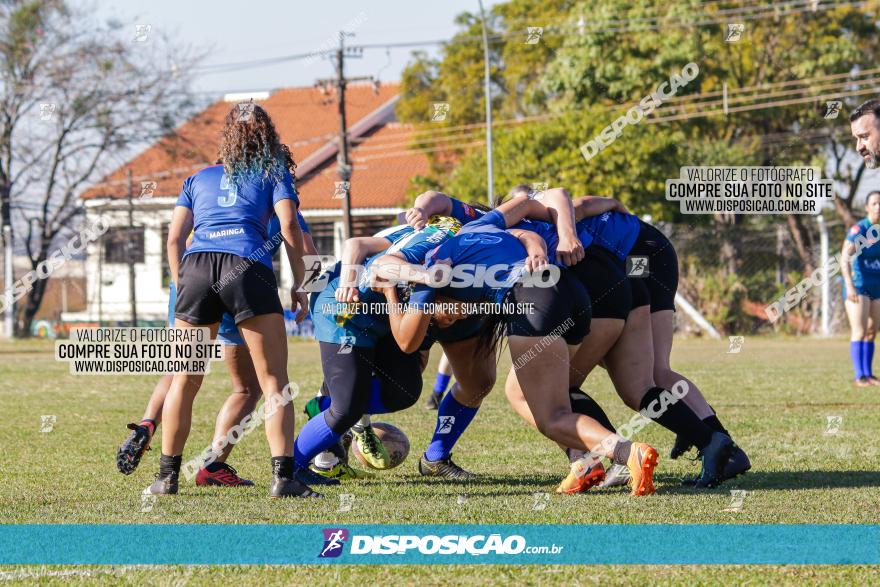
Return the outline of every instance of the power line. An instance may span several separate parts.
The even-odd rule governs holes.
[[[572,32],[635,32],[647,30],[659,30],[663,28],[695,28],[712,25],[729,23],[734,18],[745,20],[758,20],[831,10],[845,7],[860,8],[870,4],[866,1],[847,1],[828,3],[809,0],[795,0],[784,5],[781,10],[778,4],[766,4],[734,8],[720,20],[700,20],[670,19],[664,16],[640,19],[615,19],[591,22],[585,21],[583,25],[551,25],[544,27],[547,32],[542,36],[568,36]],[[309,52],[243,61],[224,63],[208,64],[194,68],[195,72],[210,73],[219,73],[241,69],[268,66],[303,59],[314,58],[326,55],[332,55],[333,50],[318,50]],[[451,39],[444,39],[396,42],[388,43],[367,43],[349,46],[355,50],[405,48],[446,45],[455,42],[482,42],[482,36],[473,35],[469,36],[455,36]],[[488,36],[490,41],[495,41],[525,36],[526,30],[516,30],[505,33],[498,33]],[[640,26],[636,28],[607,28],[608,24],[635,22],[636,20],[653,21],[654,25]]]

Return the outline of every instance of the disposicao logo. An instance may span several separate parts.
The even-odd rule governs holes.
[[[323,528],[324,542],[322,550],[319,554],[319,558],[333,558],[338,557],[342,554],[344,545],[348,539],[349,533],[347,529],[337,528]]]

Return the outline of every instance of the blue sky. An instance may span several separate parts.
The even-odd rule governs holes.
[[[478,0],[374,0],[370,2],[350,0],[301,1],[235,0],[127,0],[120,2],[105,0],[97,3],[74,1],[74,5],[95,7],[97,18],[149,24],[153,33],[164,32],[179,41],[209,49],[204,65],[237,62],[295,54],[310,53],[336,43],[336,32],[348,24],[354,24],[355,37],[347,43],[391,43],[448,39],[457,31],[454,17],[464,11],[479,12]],[[252,91],[291,86],[311,86],[316,79],[333,76],[333,66],[325,58],[311,61],[299,60],[263,67],[200,75],[195,84],[195,90],[209,92]],[[388,55],[385,49],[365,50],[363,58],[346,60],[346,74],[352,76],[377,75],[383,81],[397,81],[414,48],[393,48]],[[428,46],[423,49],[436,54],[437,46]],[[499,1],[484,0],[487,8]]]

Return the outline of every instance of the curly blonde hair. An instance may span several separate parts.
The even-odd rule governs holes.
[[[276,129],[267,112],[260,106],[251,102],[244,102],[235,105],[227,115],[219,150],[219,158],[223,163],[226,174],[231,177],[245,177],[258,175],[264,178],[280,179],[288,168],[295,167],[288,148],[280,142]]]

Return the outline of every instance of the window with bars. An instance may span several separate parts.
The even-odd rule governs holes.
[[[145,259],[144,242],[144,229],[140,227],[132,228],[122,227],[120,228],[110,228],[102,237],[103,243],[104,263],[111,263],[128,264],[132,262],[137,263],[143,263]]]

